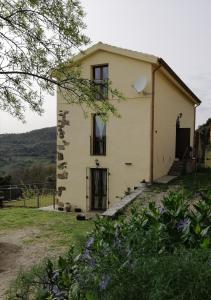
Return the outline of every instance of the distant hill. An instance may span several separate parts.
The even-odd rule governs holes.
[[[55,164],[56,158],[56,127],[49,127],[25,133],[17,134],[0,134],[0,176],[3,175],[9,174],[15,170],[20,168],[31,167],[35,164],[43,164],[48,165]]]

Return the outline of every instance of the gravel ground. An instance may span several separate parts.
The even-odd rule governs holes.
[[[45,256],[51,257],[58,256],[58,249],[54,250],[49,250],[49,245],[46,241],[40,242],[27,243],[27,241],[30,241],[40,235],[40,231],[38,229],[20,229],[4,234],[0,235],[0,299],[5,299],[4,295],[6,291],[9,287],[11,281],[15,279],[18,273],[21,269],[26,270],[35,264],[39,263]],[[61,247],[61,254],[64,250]]]

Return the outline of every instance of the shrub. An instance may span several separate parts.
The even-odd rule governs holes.
[[[157,231],[157,235],[162,239],[163,247],[169,251],[173,251],[177,247],[183,246],[188,248],[201,247],[206,248],[210,247],[211,229],[211,195],[209,191],[198,192],[197,196],[201,196],[195,202],[191,201],[191,194],[183,189],[176,192],[172,192],[162,200],[162,207],[157,208],[154,203],[149,203],[149,209],[144,211],[145,219],[142,226],[147,230],[153,228]]]
[[[140,257],[131,268],[125,268],[123,272],[117,278],[113,278],[113,283],[107,286],[107,289],[95,295],[95,299],[109,299],[134,300],[138,299],[147,300],[189,300],[210,299],[211,286],[210,285],[211,274],[210,265],[210,251],[198,249],[196,250],[187,250],[172,254],[166,255],[149,255],[145,257]]]

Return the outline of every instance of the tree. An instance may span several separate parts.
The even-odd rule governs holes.
[[[53,93],[56,86],[63,94],[66,100],[70,102],[79,103],[84,109],[84,104],[98,112],[105,113],[109,111],[115,114],[115,109],[112,104],[107,101],[94,101],[94,95],[96,92],[96,85],[90,84],[89,80],[81,78],[80,66],[75,64],[72,58],[76,50],[80,52],[82,48],[89,43],[89,38],[83,32],[85,25],[83,21],[84,13],[79,1],[77,0],[0,0],[0,109],[6,111],[24,121],[24,111],[27,104],[34,111],[42,114],[43,92]],[[111,94],[120,98],[122,97],[118,91],[111,88],[111,83],[108,84]]]

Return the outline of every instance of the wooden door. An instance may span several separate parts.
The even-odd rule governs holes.
[[[91,209],[94,210],[106,210],[107,206],[107,169],[98,168],[95,168],[91,169]]]
[[[183,159],[183,158],[187,158],[189,154],[190,142],[190,128],[177,128],[176,131],[176,158]]]

